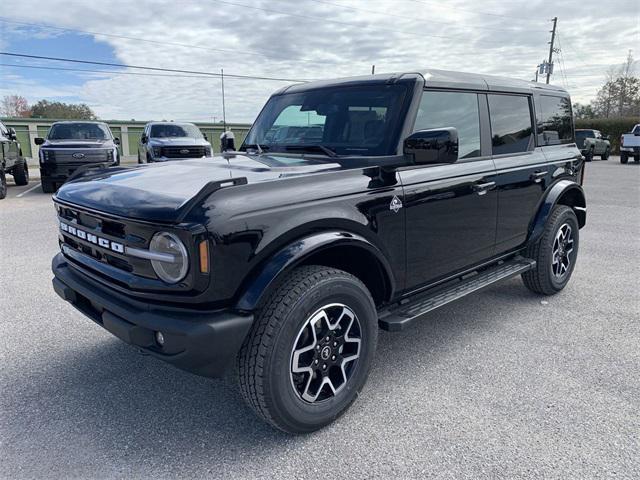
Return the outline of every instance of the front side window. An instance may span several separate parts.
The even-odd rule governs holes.
[[[185,137],[196,138],[202,138],[202,135],[200,131],[195,125],[187,124],[157,124],[151,126],[149,136],[152,138],[181,138]]]
[[[458,132],[458,155],[460,159],[480,156],[480,132],[478,98],[477,93],[455,92],[424,91],[414,126],[414,131],[452,127],[456,128]]]
[[[529,98],[525,96],[488,94],[492,139],[492,154],[496,155],[526,152],[533,146],[533,129]]]
[[[538,127],[539,145],[554,145],[568,143],[574,142],[573,125],[573,120],[570,99],[567,97],[562,97],[542,95],[536,99],[536,112]]]
[[[67,139],[72,140],[106,140],[112,138],[107,126],[101,124],[87,123],[79,123],[70,123],[54,124],[51,128],[48,135],[48,140],[63,140]]]
[[[245,141],[243,149],[256,147],[273,152],[330,152],[336,155],[355,156],[375,156],[395,154],[402,121],[402,111],[406,108],[407,88],[402,84],[382,85],[336,87],[272,96],[256,120]]]

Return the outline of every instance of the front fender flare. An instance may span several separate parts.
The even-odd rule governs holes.
[[[366,250],[377,258],[390,282],[390,289],[392,293],[395,287],[391,266],[383,254],[377,247],[362,236],[344,231],[330,231],[315,234],[302,238],[291,243],[272,256],[266,263],[261,266],[259,271],[243,289],[240,297],[236,305],[236,309],[242,311],[252,311],[259,305],[264,295],[274,283],[277,277],[282,273],[300,263],[311,254],[330,247],[339,246],[355,246]]]
[[[544,230],[547,220],[553,209],[565,195],[571,195],[576,199],[573,204],[569,204],[574,210],[578,209],[580,227],[582,228],[586,222],[586,201],[584,192],[582,188],[578,183],[568,180],[561,180],[552,186],[550,190],[541,203],[530,228],[529,242],[534,243],[540,238]]]

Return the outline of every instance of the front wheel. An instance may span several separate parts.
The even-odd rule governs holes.
[[[6,197],[7,191],[6,176],[4,171],[1,165],[0,166],[0,199],[4,199]]]
[[[628,155],[625,153],[621,153],[620,158],[620,163],[623,164],[627,164],[628,162]]]
[[[27,162],[23,160],[23,162],[16,164],[13,169],[12,172],[16,185],[21,186],[27,185],[29,182],[29,175]]]
[[[256,316],[256,320],[239,353],[237,362],[240,387],[244,399],[257,414],[272,425],[286,432],[295,434],[312,432],[332,422],[346,410],[356,398],[365,384],[374,355],[377,341],[377,315],[375,305],[366,287],[355,277],[341,270],[319,266],[304,266],[294,270],[269,297]]]
[[[608,160],[608,159],[610,155],[610,150],[608,147],[603,154],[601,156],[601,160],[605,160],[604,161]]]
[[[545,295],[552,295],[563,289],[569,281],[576,263],[579,243],[579,226],[577,218],[573,210],[569,206],[559,205],[553,209],[540,239],[528,247],[527,256],[536,261],[536,267],[522,274],[523,281],[526,287],[533,292]]]
[[[585,155],[585,160],[586,162],[590,162],[593,160],[594,154],[594,149],[592,148],[590,148],[588,152]]]

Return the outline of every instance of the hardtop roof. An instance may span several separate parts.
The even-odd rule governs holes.
[[[382,83],[393,83],[404,80],[415,80],[421,77],[425,80],[425,87],[462,89],[522,93],[530,93],[534,91],[538,91],[563,95],[569,95],[566,90],[558,86],[498,76],[433,69],[349,77],[326,80],[322,80],[293,85],[280,89],[276,94],[301,92],[302,91],[338,86],[356,85]]]

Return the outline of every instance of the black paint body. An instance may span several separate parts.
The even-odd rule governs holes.
[[[107,170],[66,184],[55,197],[60,219],[86,227],[125,244],[147,249],[152,233],[163,230],[177,233],[189,250],[192,261],[188,277],[178,285],[168,286],[157,280],[149,266],[113,253],[101,260],[97,247],[88,246],[61,233],[61,244],[68,246],[53,260],[57,293],[117,335],[182,368],[205,375],[219,376],[250,328],[254,310],[280,276],[299,264],[322,264],[341,268],[359,276],[370,290],[380,309],[465,272],[518,253],[538,237],[553,206],[559,202],[575,208],[582,227],[586,220],[585,201],[581,186],[584,161],[574,143],[550,146],[532,145],[529,151],[515,155],[492,156],[488,108],[480,108],[481,156],[448,164],[416,164],[403,153],[403,140],[410,136],[423,89],[477,92],[480,99],[489,91],[514,92],[536,98],[536,86],[505,82],[494,85],[482,77],[441,72],[428,75],[412,74],[358,78],[333,83],[345,84],[403,82],[409,90],[403,123],[398,130],[396,155],[381,157],[330,157],[308,154],[233,153],[220,157]],[[217,366],[202,367],[206,347],[176,346],[172,352],[172,327],[177,339],[182,333],[168,321],[155,327],[150,319],[140,326],[134,315],[125,314],[127,301],[136,306],[130,311],[161,311],[163,318],[174,316],[181,322],[204,322],[210,342],[217,325],[222,325],[232,347],[224,358],[210,358]],[[165,329],[168,345],[142,344],[127,333],[127,323],[149,331]],[[198,274],[196,244],[206,238],[210,247],[210,274]],[[113,319],[103,312],[114,312],[106,294],[92,296],[92,291],[117,294],[121,330],[113,326]],[[325,88],[327,82],[289,88]],[[71,285],[92,285],[81,293]],[[189,367],[193,354],[199,366]],[[554,94],[567,96],[566,92],[555,89]]]

